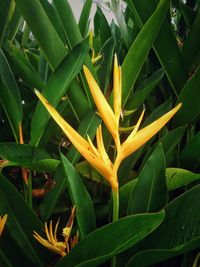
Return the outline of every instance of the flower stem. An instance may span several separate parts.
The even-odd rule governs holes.
[[[118,189],[116,190],[112,190],[113,204],[113,222],[117,221],[118,220],[119,206],[119,193]]]
[[[112,189],[113,205],[113,222],[116,222],[118,220],[119,212],[119,193],[118,189],[116,190],[117,189],[113,190]],[[115,267],[116,263],[116,256],[114,256],[111,260],[111,267]]]

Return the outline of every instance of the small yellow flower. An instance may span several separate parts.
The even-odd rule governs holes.
[[[118,184],[117,171],[123,159],[127,157],[141,147],[155,135],[175,114],[181,106],[181,104],[179,104],[173,109],[143,129],[139,130],[144,114],[144,110],[142,113],[138,121],[133,130],[126,140],[121,145],[119,133],[120,131],[119,122],[121,111],[122,83],[122,77],[121,68],[118,64],[116,54],[114,61],[113,84],[113,89],[114,97],[113,110],[110,106],[89,70],[85,65],[83,68],[90,90],[99,113],[102,119],[113,138],[117,151],[117,155],[114,163],[111,162],[104,147],[101,126],[97,129],[96,136],[97,149],[88,136],[88,140],[85,139],[76,132],[59,114],[46,100],[39,91],[35,90],[38,97],[44,105],[50,114],[64,132],[74,146],[82,155],[111,185],[113,191],[118,191]]]
[[[62,234],[64,238],[64,241],[58,241],[57,236],[57,231],[59,223],[59,219],[57,222],[54,230],[53,232],[53,228],[52,221],[50,221],[49,230],[47,224],[46,222],[45,224],[45,231],[47,239],[42,238],[35,230],[33,235],[38,242],[53,252],[58,254],[62,256],[65,256],[70,250],[73,247],[78,243],[78,233],[72,238],[70,238],[71,231],[73,226],[73,223],[75,215],[75,207],[73,207],[71,213],[70,217],[67,224],[65,228],[63,228]]]
[[[5,215],[1,217],[0,215],[0,237],[2,234],[3,230],[5,226],[6,221],[8,216],[6,213]]]

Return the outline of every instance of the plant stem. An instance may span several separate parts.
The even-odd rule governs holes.
[[[113,222],[117,221],[118,220],[119,206],[119,193],[118,189],[116,190],[112,190],[113,204]]]
[[[113,204],[113,222],[116,222],[118,220],[119,212],[119,193],[118,189],[116,190],[112,190]],[[115,267],[116,263],[116,256],[114,256],[111,261],[111,267]]]

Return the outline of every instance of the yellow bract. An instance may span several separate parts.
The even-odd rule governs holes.
[[[144,114],[144,110],[142,113],[132,132],[121,145],[119,133],[120,132],[119,121],[121,112],[122,82],[122,77],[121,68],[118,64],[116,55],[115,54],[113,77],[113,89],[114,97],[113,110],[110,106],[92,75],[87,67],[83,66],[84,71],[90,90],[99,113],[102,119],[113,138],[116,146],[117,153],[115,161],[112,163],[109,158],[104,146],[101,126],[97,128],[96,137],[97,149],[93,144],[89,137],[85,139],[76,132],[59,114],[47,101],[37,89],[35,92],[50,114],[62,129],[71,142],[82,155],[110,184],[113,191],[118,191],[118,186],[117,171],[123,159],[127,157],[141,147],[155,135],[175,114],[181,106],[181,104],[179,104],[173,109],[143,129],[139,130]]]
[[[75,215],[75,207],[73,207],[71,213],[70,217],[66,226],[63,230],[62,234],[64,238],[64,241],[58,241],[57,236],[57,231],[59,223],[59,219],[57,222],[54,231],[53,230],[52,221],[50,221],[49,230],[46,222],[45,225],[45,231],[47,239],[42,238],[35,230],[33,235],[37,241],[47,248],[53,252],[58,254],[62,256],[65,256],[76,243],[77,245],[78,239],[78,234],[71,239],[69,239],[73,225],[73,223]]]
[[[3,230],[5,226],[6,221],[8,216],[6,213],[5,215],[1,217],[0,215],[0,237],[2,234]]]

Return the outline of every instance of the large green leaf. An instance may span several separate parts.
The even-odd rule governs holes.
[[[199,211],[200,207],[200,200],[199,196],[200,192],[200,185],[194,187],[190,190],[180,196],[173,201],[168,204],[166,208],[166,215],[164,220],[160,226],[148,237],[142,242],[138,248],[139,252],[134,255],[129,261],[126,267],[139,266],[148,266],[183,253],[187,252],[199,247],[200,237],[200,229],[199,225],[200,215]]]
[[[39,220],[33,212],[29,208],[20,195],[16,190],[13,185],[9,183],[7,179],[4,176],[0,174],[0,214],[8,214],[8,219],[6,223],[6,228],[9,232],[15,242],[20,249],[31,261],[33,263],[37,266],[44,266],[44,263],[49,259],[45,257],[43,248],[34,240],[33,235],[33,230],[40,232],[42,226]]]
[[[164,212],[152,214],[144,214],[128,216],[124,218],[120,219],[116,222],[107,225],[93,232],[79,242],[71,251],[71,252],[56,264],[56,267],[73,266],[85,267],[89,267],[96,266],[104,262],[109,259],[113,256],[118,254],[132,246],[141,240],[159,226],[162,221],[164,217]]]
[[[189,71],[190,69],[191,71],[191,67],[194,67],[193,64],[200,50],[200,38],[197,38],[198,34],[200,30],[200,9],[198,9],[198,12],[195,20],[192,26],[192,28],[189,34],[183,44],[182,53],[182,55],[187,65]]]
[[[78,227],[81,238],[85,237],[88,234],[93,231],[96,227],[94,210],[92,201],[78,173],[71,163],[69,162],[65,156],[61,153],[61,159],[63,170],[65,181],[66,181],[72,203],[76,208],[76,217],[78,225]]]
[[[62,97],[66,92],[71,82],[76,76],[80,70],[85,59],[88,49],[89,49],[87,39],[73,49],[51,76],[47,83],[46,87],[43,91],[44,95],[51,104],[55,107],[57,106]],[[42,103],[38,102],[32,118],[31,127],[31,144],[36,145],[39,141],[44,131],[50,117],[48,113]]]
[[[90,22],[89,17],[92,5],[93,0],[86,0],[85,2],[82,10],[81,13],[78,25],[83,38],[86,37],[86,36],[88,32],[89,22]]]
[[[166,178],[168,190],[171,191],[184,186],[188,185],[188,184],[198,180],[200,179],[200,174],[197,174],[187,170],[178,168],[167,168],[166,171]]]
[[[35,171],[43,172],[47,172],[51,173],[55,171],[59,164],[59,160],[52,159],[51,157],[45,150],[33,147],[33,146],[22,144],[8,143],[4,142],[6,143],[0,143],[0,157],[9,162],[5,162],[4,166],[2,167],[9,166],[19,166],[28,168]]]
[[[11,17],[11,13],[13,8],[13,4],[15,3],[11,3],[14,1],[8,0],[3,0],[1,1],[0,18],[0,48],[2,48],[5,40],[6,35],[6,31]]]
[[[167,21],[164,21],[158,34],[154,44],[154,49],[157,56],[162,66],[165,68],[167,76],[175,92],[179,92],[182,88],[187,80],[187,70],[179,48],[170,25]],[[141,1],[133,0],[126,0],[130,9],[134,16],[136,23],[140,29],[154,11],[156,5],[156,1],[150,0],[148,5],[146,4],[146,0],[139,0]]]
[[[1,49],[0,51],[0,83],[1,87],[0,94],[0,99],[6,113],[15,137],[17,141],[17,139],[19,131],[19,124],[22,120],[23,113],[21,99],[18,87],[11,69],[6,57],[3,51]]]
[[[70,5],[68,1],[53,0],[53,5],[57,15],[59,21],[62,26],[63,32],[64,30],[65,37],[67,41],[67,44],[70,49],[77,45],[78,43],[82,41],[82,37],[78,26],[74,16]]]
[[[180,110],[175,116],[173,120],[175,125],[182,125],[188,123],[192,123],[199,116],[200,112],[200,108],[198,98],[199,100],[200,94],[199,90],[200,76],[200,67],[199,67],[191,78],[188,80],[180,94],[177,100],[177,104],[178,103],[182,102],[183,104]]]
[[[181,126],[177,128],[176,128],[171,131],[168,132],[158,140],[156,144],[151,147],[147,152],[144,157],[141,165],[140,168],[141,169],[148,158],[151,154],[153,150],[158,143],[161,143],[165,154],[166,162],[166,166],[171,166],[169,165],[174,163],[173,158],[171,158],[171,153],[173,152],[177,145],[179,145],[182,139],[184,134],[187,127],[188,126]]]
[[[123,86],[123,105],[125,105],[127,101],[135,83],[145,61],[159,31],[168,9],[169,5],[169,0],[162,0],[159,4],[156,10],[153,14],[145,24],[137,36],[127,54],[124,60],[122,65],[123,81],[122,80]]]
[[[146,99],[149,95],[155,88],[158,83],[160,82],[164,75],[164,71],[162,68],[154,73],[146,80],[142,83],[138,89],[138,91],[134,92],[128,100],[127,102],[126,109],[131,110],[137,109]]]
[[[200,148],[200,132],[198,132],[187,144],[181,152],[180,157],[180,161],[181,167],[196,171],[199,168],[200,164],[200,156],[199,152]]]
[[[159,210],[164,207],[166,203],[168,198],[166,182],[165,173],[165,161],[164,152],[161,145],[159,144],[154,151],[146,163],[141,172],[138,178],[138,180],[132,191],[130,195],[127,212],[129,214],[146,213],[151,212],[155,212]]]
[[[38,42],[44,54],[52,67],[52,68],[56,68],[64,58],[66,55],[67,51],[65,47],[58,34],[53,26],[42,5],[39,0],[35,0],[29,1],[28,5],[26,0],[15,0],[16,4],[21,12],[29,27],[35,38]]]
[[[97,10],[94,18],[94,22],[98,27],[99,28],[95,27],[95,35],[97,35],[99,34],[101,38],[101,44],[103,45],[111,36],[111,31],[108,23],[104,14],[99,6],[97,6]]]

